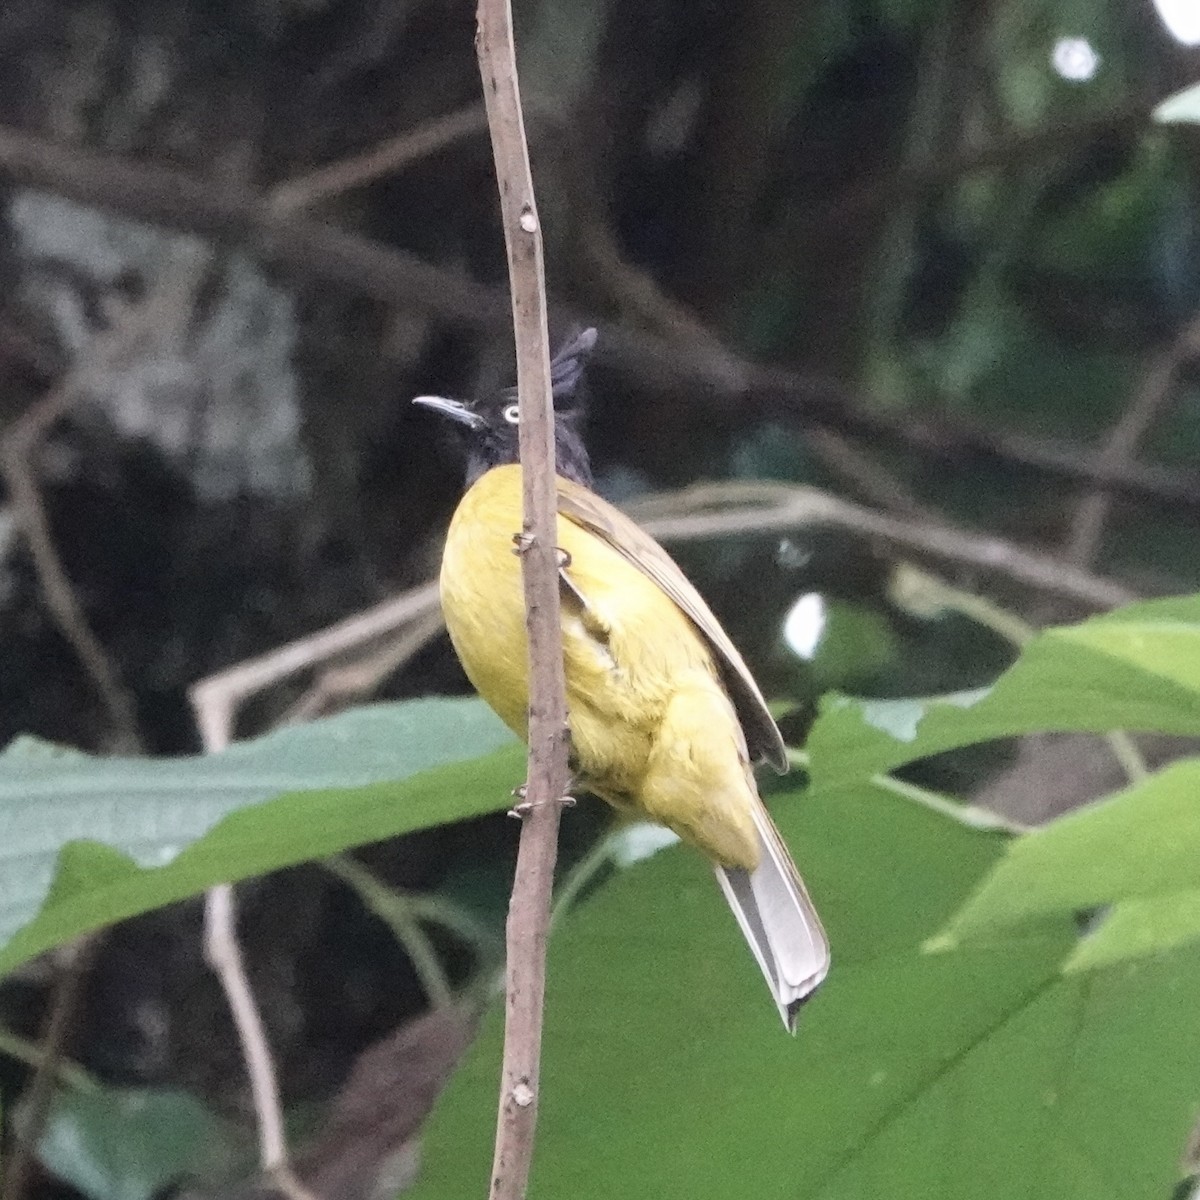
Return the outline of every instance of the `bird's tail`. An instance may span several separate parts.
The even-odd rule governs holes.
[[[778,830],[761,803],[755,804],[755,821],[761,846],[760,864],[752,871],[717,866],[716,871],[721,887],[763,972],[787,1029],[794,1033],[798,1010],[827,975],[830,963],[829,946],[821,921]]]

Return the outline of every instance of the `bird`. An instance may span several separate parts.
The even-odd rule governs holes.
[[[759,796],[752,765],[763,760],[783,774],[789,765],[783,738],[747,665],[697,590],[660,545],[625,514],[595,493],[589,457],[582,436],[582,377],[598,333],[588,328],[567,341],[552,359],[561,627],[573,780],[620,811],[664,825],[711,860],[726,899],[765,977],[786,1029],[794,1034],[799,1010],[826,976],[830,963],[829,939],[789,852]],[[439,580],[444,619],[456,654],[476,691],[520,738],[527,736],[528,648],[520,561],[513,540],[522,527],[522,482],[518,448],[519,398],[515,388],[502,388],[474,401],[421,394],[412,403],[449,421],[465,445],[465,488],[446,533]]]

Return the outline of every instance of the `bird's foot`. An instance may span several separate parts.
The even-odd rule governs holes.
[[[549,804],[557,804],[564,808],[575,807],[576,799],[568,793],[574,789],[574,780],[568,781],[567,793],[555,800],[530,801],[526,799],[527,793],[527,785],[523,784],[513,789],[512,795],[520,801],[508,811],[507,816],[516,819],[522,819],[536,808]]]
[[[513,553],[519,556],[527,552],[532,546],[536,540],[533,535],[527,532],[518,532],[511,537],[514,545]],[[563,571],[570,567],[572,560],[570,553],[560,547],[555,547],[558,570]]]

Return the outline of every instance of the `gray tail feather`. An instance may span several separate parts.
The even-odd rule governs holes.
[[[717,878],[743,933],[767,981],[787,1030],[794,1033],[799,1009],[825,977],[830,965],[829,945],[819,917],[787,849],[763,805],[758,804],[755,817],[762,850],[759,864],[752,872],[737,868],[716,867]]]

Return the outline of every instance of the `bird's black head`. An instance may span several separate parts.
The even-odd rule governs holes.
[[[467,487],[492,467],[518,462],[518,396],[515,388],[506,388],[479,401],[467,402],[435,396],[417,396],[412,402],[452,420],[464,436],[468,452]],[[555,415],[557,473],[590,488],[592,483],[590,462],[580,432],[584,412],[580,386],[586,362],[597,340],[596,330],[588,328],[559,349],[551,364],[551,378]]]

